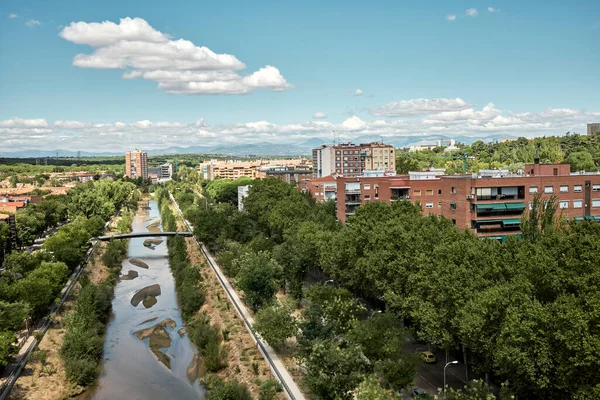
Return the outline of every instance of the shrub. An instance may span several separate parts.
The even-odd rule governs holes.
[[[234,379],[230,381],[224,381],[220,380],[215,382],[213,386],[209,391],[206,398],[208,400],[252,400],[252,397],[248,389],[247,385],[238,382],[238,381]]]
[[[209,343],[202,353],[206,368],[207,372],[216,372],[227,366],[227,349],[218,342],[212,342]]]
[[[197,318],[191,321],[189,325],[191,329],[190,338],[195,345],[201,350],[205,350],[210,343],[219,343],[221,339],[220,334],[218,327],[211,325],[208,317],[204,314]]]

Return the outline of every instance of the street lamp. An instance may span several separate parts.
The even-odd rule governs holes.
[[[443,376],[444,380],[444,384],[443,393],[445,393],[446,389],[446,367],[451,364],[458,364],[458,361],[454,360],[455,361],[448,362],[444,367],[444,374]]]
[[[382,313],[382,311],[380,310],[375,310],[377,311],[373,311],[371,314],[371,319],[375,313]]]
[[[330,283],[331,283],[333,286],[334,282],[333,280],[328,280],[323,283],[326,285]]]

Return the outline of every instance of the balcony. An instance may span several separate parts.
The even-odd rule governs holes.
[[[360,205],[361,203],[360,194],[346,194],[345,203],[347,205]]]
[[[409,199],[409,188],[391,188],[390,196],[390,200],[392,201],[396,201],[405,199]]]
[[[472,228],[476,229],[478,234],[501,233],[514,233],[520,231],[520,219],[516,218],[512,218],[508,219],[488,220],[472,220],[471,223]]]
[[[475,188],[471,195],[479,201],[497,200],[498,201],[514,200],[525,199],[525,186],[519,186],[517,187],[502,187],[480,188]]]

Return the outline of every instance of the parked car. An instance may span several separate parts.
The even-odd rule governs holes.
[[[420,358],[426,363],[430,364],[432,363],[436,363],[436,361],[437,361],[435,356],[432,352],[428,351],[424,351],[419,353]]]
[[[411,394],[413,398],[425,399],[430,397],[427,392],[424,389],[416,387],[412,389]]]

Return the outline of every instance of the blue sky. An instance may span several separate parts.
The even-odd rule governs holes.
[[[0,4],[0,146],[10,149],[57,147],[96,149],[102,134],[104,145],[115,150],[149,139],[148,147],[225,143],[299,141],[315,136],[328,137],[333,129],[349,139],[366,135],[467,135],[545,135],[584,130],[584,123],[600,119],[600,1],[328,1],[226,1],[43,1],[3,0]],[[235,60],[219,60],[215,69],[197,63],[186,68],[173,64],[140,68],[131,58],[181,39]],[[123,26],[121,18],[137,18],[132,24],[145,27],[146,37],[115,37],[99,44],[96,40]],[[216,83],[204,75],[200,87],[195,82],[199,73],[227,74],[227,79]],[[178,84],[149,76],[157,71],[175,73]],[[137,53],[129,54],[120,44],[124,40],[135,46]],[[148,74],[145,79],[122,79],[123,74]],[[117,53],[123,68],[108,68]],[[88,67],[73,65],[79,53]],[[92,29],[89,24],[110,21]],[[320,112],[328,118],[312,118]]]

